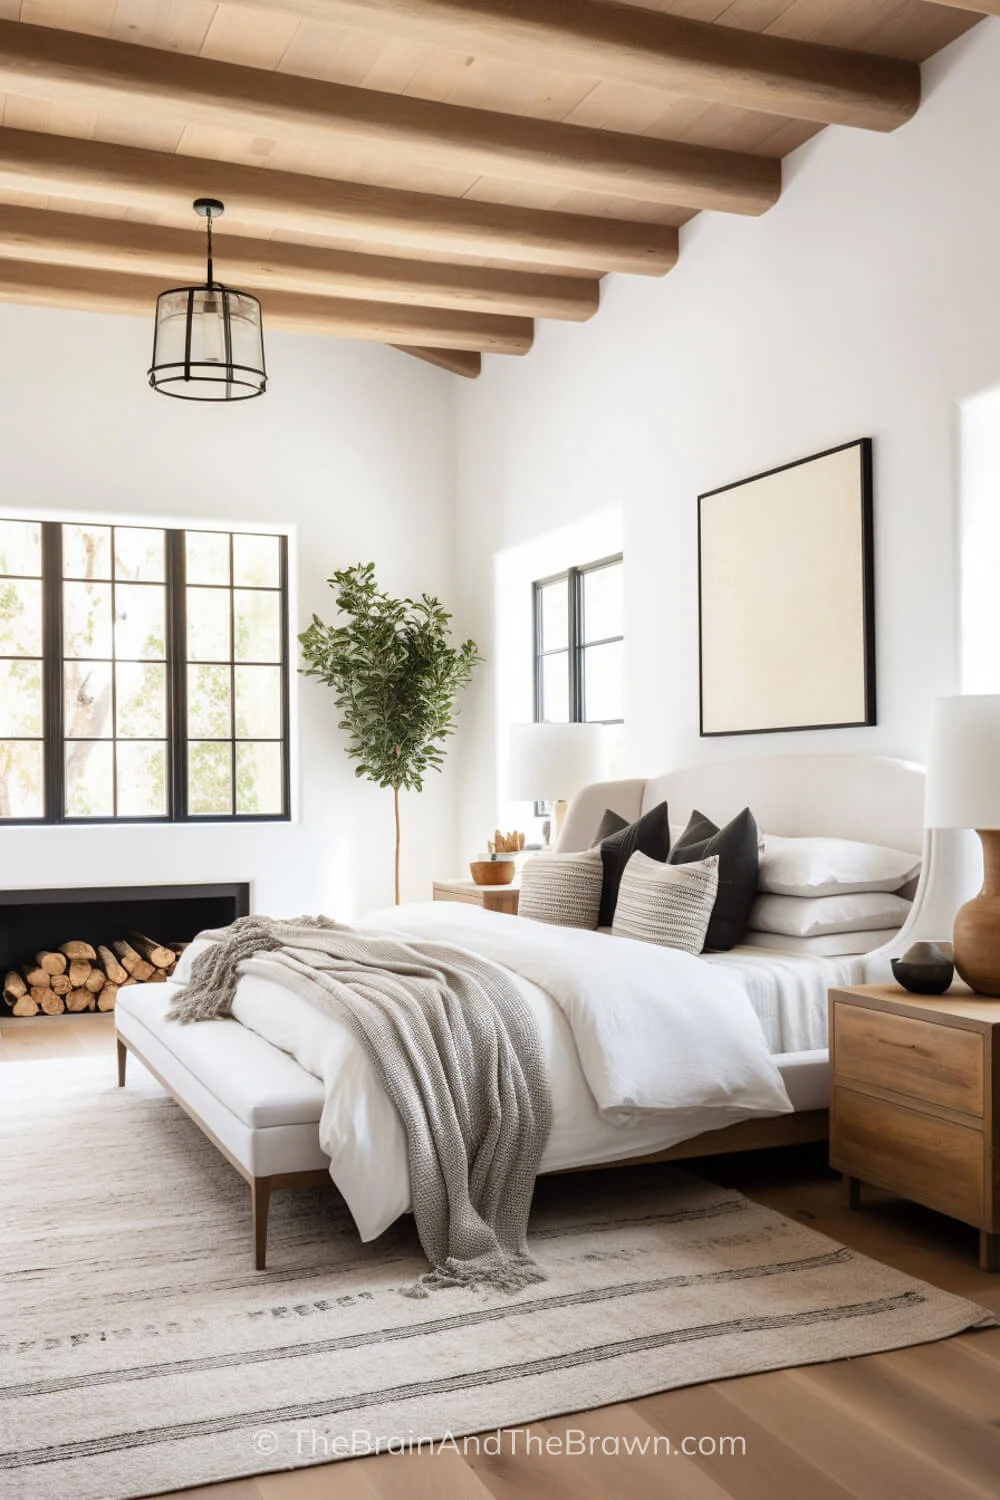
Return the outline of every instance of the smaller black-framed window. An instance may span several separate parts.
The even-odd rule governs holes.
[[[537,722],[593,722],[612,724],[624,723],[624,567],[621,553],[536,581],[533,585],[534,649],[534,717]]]

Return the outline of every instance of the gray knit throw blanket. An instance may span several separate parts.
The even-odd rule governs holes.
[[[184,1023],[230,1015],[239,975],[250,972],[278,983],[345,1024],[364,1051],[399,1114],[406,1134],[413,1209],[420,1240],[432,1269],[405,1293],[418,1296],[444,1286],[488,1286],[508,1293],[544,1278],[527,1250],[527,1223],[535,1179],[551,1123],[551,1095],[539,1031],[527,1004],[503,968],[448,944],[354,929],[320,916],[284,921],[244,916],[227,928],[201,934],[213,943],[195,960],[188,985],[178,994],[170,1014]]]

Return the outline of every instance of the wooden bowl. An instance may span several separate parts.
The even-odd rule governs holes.
[[[516,865],[514,859],[498,859],[496,860],[481,860],[470,862],[470,873],[475,884],[481,886],[502,886],[510,884],[515,877]]]

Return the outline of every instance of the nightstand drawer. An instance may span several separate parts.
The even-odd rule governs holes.
[[[835,1082],[867,1084],[980,1117],[984,1115],[984,1041],[980,1033],[836,1001],[833,1010]]]
[[[834,1087],[831,1117],[831,1164],[844,1173],[880,1185],[973,1223],[983,1224],[985,1208],[985,1139],[982,1131],[863,1094],[843,1086]]]

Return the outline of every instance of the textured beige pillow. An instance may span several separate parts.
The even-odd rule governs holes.
[[[519,916],[553,924],[593,930],[597,928],[602,886],[603,868],[600,850],[589,850],[583,853],[538,855],[525,863],[522,870],[518,912]]]
[[[662,864],[638,852],[629,860],[622,878],[612,929],[614,934],[670,947],[695,955],[702,952],[718,889],[718,856],[714,855],[704,860],[680,865]]]

